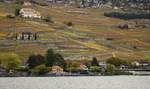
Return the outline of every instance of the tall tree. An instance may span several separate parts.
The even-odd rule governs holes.
[[[53,50],[54,49],[48,49],[46,56],[46,66],[52,67],[55,60],[55,54]]]
[[[54,65],[55,64],[64,68],[65,70],[66,66],[66,62],[61,54],[57,53],[55,55],[56,60],[54,61]]]
[[[96,57],[93,57],[91,64],[91,66],[99,66],[99,64]]]
[[[66,63],[62,55],[58,53],[56,53],[51,49],[50,48],[47,52],[46,57],[46,66],[52,67],[53,65],[57,65],[63,67],[65,70],[66,64]]]

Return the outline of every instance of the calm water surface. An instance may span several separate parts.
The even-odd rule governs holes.
[[[23,78],[25,77],[15,78],[0,78],[0,89],[150,89],[150,76],[104,76],[102,77],[29,77]]]

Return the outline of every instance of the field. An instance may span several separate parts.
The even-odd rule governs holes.
[[[114,18],[110,18],[103,16],[104,12],[112,11],[113,10],[108,8],[98,9],[87,8],[85,9],[81,8],[67,7],[55,7],[34,5],[33,8],[40,12],[44,16],[50,15],[55,23],[46,23],[40,20],[33,20],[25,19],[18,17],[14,19],[6,18],[6,15],[13,14],[14,10],[16,6],[15,4],[11,4],[5,5],[4,3],[0,3],[0,52],[14,52],[20,55],[21,58],[25,61],[28,56],[32,54],[41,54],[45,55],[47,49],[51,48],[56,50],[56,51],[61,53],[66,58],[64,59],[75,60],[89,59],[95,55],[99,60],[104,60],[112,56],[113,53],[115,53],[117,57],[128,60],[133,60],[150,59],[150,38],[149,40],[150,34],[150,29],[141,28],[137,28],[128,30],[123,30],[116,27],[120,24],[127,23],[133,23],[141,20],[123,20]],[[35,41],[30,41],[12,40],[8,39],[11,35],[16,32],[20,32],[22,31],[26,31],[39,32],[39,39]],[[69,27],[65,26],[64,22],[73,22],[73,27]]]

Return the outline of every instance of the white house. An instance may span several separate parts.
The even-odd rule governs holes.
[[[20,14],[22,17],[29,18],[41,18],[41,14],[37,11],[31,8],[31,3],[27,2],[25,2],[22,9],[20,10]]]

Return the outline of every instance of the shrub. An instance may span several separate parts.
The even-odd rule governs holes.
[[[52,17],[48,15],[49,16],[45,16],[43,20],[46,22],[53,22]]]
[[[21,63],[21,61],[18,55],[13,53],[1,53],[0,55],[1,67],[2,67],[8,70],[8,71],[13,70],[14,70],[20,67]]]
[[[100,73],[101,72],[101,68],[97,66],[91,66],[90,68],[90,72],[96,73]]]
[[[71,67],[67,68],[67,71],[72,73],[76,73],[79,72],[79,69],[75,67]]]
[[[48,71],[47,67],[43,64],[38,66],[37,66],[33,69],[35,69],[39,75],[44,74],[47,72],[48,72]]]
[[[42,64],[46,64],[44,63],[46,62],[44,56],[40,55],[31,55],[27,61],[27,63],[29,67],[29,68],[33,68]]]
[[[111,64],[108,64],[106,67],[105,75],[114,75],[115,71],[115,66]]]
[[[64,22],[64,24],[70,27],[74,25],[71,21],[67,22]]]
[[[67,65],[67,69],[65,69],[69,72],[75,73],[79,72],[79,68],[80,62],[72,61],[74,62],[69,62]]]
[[[10,14],[6,16],[7,18],[14,19],[15,17],[16,16]]]
[[[116,57],[112,57],[108,59],[105,61],[109,64],[112,64],[116,66],[124,65],[128,65],[128,62],[124,60],[120,59]]]

